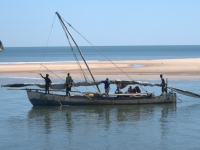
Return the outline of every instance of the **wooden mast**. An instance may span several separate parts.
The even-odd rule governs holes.
[[[57,11],[56,13],[60,21],[65,28],[68,33],[76,46],[85,64],[94,82],[95,82],[95,79],[86,61],[84,58],[84,57],[79,47],[75,41],[73,37],[69,31],[65,24],[61,18],[61,17]],[[96,86],[99,92],[101,92],[97,84],[96,85]]]

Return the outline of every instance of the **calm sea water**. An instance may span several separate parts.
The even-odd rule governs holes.
[[[161,59],[165,59],[188,58],[200,58],[200,46],[198,45],[196,46],[105,46],[91,47],[83,46],[85,47],[80,47],[84,56],[87,61],[109,60],[138,60]],[[4,49],[6,50],[0,53],[0,64],[15,62],[19,63],[42,62],[66,61],[75,61],[75,58],[70,47],[9,47]],[[73,49],[79,60],[80,60],[80,56],[75,47]]]
[[[75,106],[53,107],[33,107],[28,99],[25,91],[13,90],[8,90],[1,87],[0,92],[1,109],[0,107],[0,149],[5,150],[18,149],[16,150],[39,149],[72,149],[70,150],[79,149],[108,149],[112,150],[131,149],[150,149],[148,150],[162,149],[166,150],[171,149],[183,150],[184,149],[200,149],[199,141],[200,137],[199,133],[200,129],[200,99],[193,98],[178,94],[178,100],[176,104],[151,105],[121,106]],[[128,47],[97,47],[103,50],[107,55],[116,52],[108,58],[115,60],[146,59],[181,58],[199,58],[200,54],[200,46],[147,46],[135,47],[130,46]],[[2,65],[9,62],[14,63],[40,62],[43,57],[43,61],[67,61],[64,59],[65,47],[59,48],[50,48],[49,53],[53,54],[52,59],[41,56],[43,48],[7,48],[6,47],[4,52],[0,54],[0,61]],[[200,94],[200,89],[199,85],[200,79],[169,79],[169,86],[171,86],[195,92]],[[33,83],[36,79],[28,78],[10,78],[0,77],[0,85],[14,83]],[[160,88],[145,87],[143,89],[156,94],[160,94]],[[86,56],[92,60],[103,60],[97,55],[92,56],[91,52],[87,51]],[[146,82],[160,83],[160,79],[146,79],[148,80],[139,79]],[[72,56],[65,56],[69,61],[73,61]],[[111,92],[115,92],[115,87],[111,86]],[[82,87],[78,90],[84,91],[89,90]],[[57,49],[57,53],[53,51]]]

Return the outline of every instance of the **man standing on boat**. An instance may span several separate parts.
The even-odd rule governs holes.
[[[66,78],[66,84],[65,82],[66,86],[66,96],[69,96],[67,95],[71,96],[70,95],[69,91],[71,91],[71,88],[73,83],[72,76],[71,78],[70,73],[66,74],[68,75]]]
[[[49,88],[52,82],[51,81],[48,74],[46,74],[46,78],[45,76],[44,78],[40,72],[41,77],[45,79],[45,93],[47,93],[47,91],[49,95],[49,89]]]
[[[161,86],[162,88],[161,91],[163,95],[165,91],[166,93],[166,86],[165,81],[162,74],[160,74],[161,82]]]
[[[108,78],[107,77],[105,81],[101,81],[105,84],[104,89],[105,87],[105,93],[108,98],[108,96],[110,88],[110,82]]]

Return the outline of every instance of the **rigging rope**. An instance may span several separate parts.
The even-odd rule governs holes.
[[[66,30],[65,30],[64,26],[60,20],[60,22],[67,38],[71,49],[75,58],[82,73],[86,81],[87,81],[87,79],[82,67],[81,66],[79,61],[76,55],[71,43]]]
[[[73,29],[83,38],[91,45],[102,55],[109,61],[117,68],[123,73],[124,73],[129,79],[134,80],[126,73],[112,61],[107,57],[98,49],[90,42],[81,34],[70,24],[62,18],[69,26]],[[68,34],[64,27],[64,25],[60,20],[63,29],[67,38],[72,51],[75,58],[78,63],[80,69],[86,81],[88,81],[87,77],[82,67],[81,68],[80,62],[79,62],[74,50],[71,44],[70,40],[68,36]],[[64,81],[64,80],[50,70],[45,66],[42,63],[44,59],[47,47],[50,37],[54,23],[56,14],[54,17],[54,18],[52,26],[50,32],[47,42],[45,49],[45,53],[43,55],[41,63],[40,62],[40,67],[38,73],[41,69],[41,65],[42,66],[48,70],[50,72],[63,81]],[[37,82],[38,77],[38,75],[36,80]],[[141,88],[143,89],[142,86]],[[147,92],[146,89],[145,91]]]
[[[42,58],[42,60],[40,64],[40,68],[39,68],[38,72],[40,72],[41,68],[42,65],[44,67],[42,64],[46,53],[47,46],[49,42],[50,37],[54,23],[56,15],[55,14],[53,21],[50,31],[50,34],[49,34],[47,42],[45,48]],[[38,75],[37,76],[35,83],[37,83]],[[50,70],[48,69],[45,67],[47,70]],[[55,75],[54,72],[53,74]]]
[[[42,64],[46,53],[47,46],[49,42],[50,37],[52,30],[55,20],[56,15],[55,14],[51,28],[50,33],[48,37],[48,38],[45,48],[44,53],[42,57],[42,60],[40,64],[40,67],[38,71],[39,73],[41,69],[41,65],[43,67],[50,72],[60,79],[65,82],[65,80],[64,80],[57,75],[53,72],[47,68],[47,67]],[[66,32],[66,35],[70,44],[71,48],[73,49],[70,42],[68,37]],[[38,77],[38,76],[37,74],[37,78],[35,82],[37,81]],[[72,49],[73,53],[74,53],[74,52]],[[62,26],[63,28],[63,25]],[[77,60],[77,57],[76,58]]]
[[[85,64],[94,82],[95,80],[95,79],[88,65],[85,60],[85,58],[84,58],[82,53],[79,47],[71,34],[65,24],[63,20],[59,14],[58,13],[57,11],[56,14],[57,14],[59,19],[65,28],[66,32],[67,31],[75,45],[77,49]],[[100,90],[97,84],[96,86],[97,88],[100,93]]]
[[[116,67],[122,72],[129,78],[129,79],[134,80],[127,74],[119,67],[111,60],[107,57],[105,56],[107,55],[105,55],[98,49],[88,40],[79,32],[70,24],[65,20],[62,18],[69,26],[73,29],[83,38],[92,46],[102,55]]]
[[[85,80],[85,81],[89,82],[87,81],[90,81],[88,77],[86,75],[77,57],[74,50],[69,38],[67,31],[66,32],[65,27],[61,20],[59,20],[64,31],[69,43],[71,49],[73,53],[74,57],[75,58],[78,65]],[[95,86],[92,87],[95,88]]]
[[[60,79],[65,82],[65,80],[64,80],[54,73],[45,66],[43,64],[39,64],[48,70],[50,72]]]
[[[43,62],[46,52],[47,48],[47,44],[48,45],[52,30],[55,20],[56,15],[55,14],[53,21],[50,31],[47,42],[45,47],[44,52],[42,56],[42,60],[40,64],[40,66],[38,71],[39,73],[41,69],[41,65],[43,67],[54,75],[60,79],[65,82],[65,80],[64,80],[57,75],[45,66],[44,67]],[[78,58],[77,58],[75,53],[71,44],[68,36],[66,31],[64,30],[69,43],[75,58],[76,58],[77,61],[84,77],[87,82],[87,78],[86,75],[83,70],[78,60]],[[86,94],[84,94],[74,87],[72,87],[80,93],[84,95]],[[37,83],[38,75],[37,76],[35,83]],[[63,28],[64,29],[63,25],[64,26],[61,22],[61,24]]]
[[[60,79],[65,82],[65,80],[64,80],[55,74],[50,70],[48,68],[41,64],[42,66],[55,75]],[[87,98],[88,96],[83,93],[73,86],[72,86],[76,91],[86,96]],[[90,97],[90,99],[91,99],[91,98]]]
[[[111,60],[107,57],[105,56],[107,55],[105,55],[96,47],[88,40],[79,32],[69,23],[63,18],[62,19],[75,31],[84,39],[92,46],[102,55],[109,61],[117,68],[123,73],[130,79],[133,80],[132,78],[119,67]],[[143,87],[139,86],[141,88],[145,91],[147,92]]]

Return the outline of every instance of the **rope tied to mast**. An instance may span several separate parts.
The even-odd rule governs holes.
[[[93,49],[95,49],[103,56],[109,61],[117,68],[131,80],[134,80],[132,78],[119,67],[111,60],[105,55],[95,46],[87,39],[79,32],[69,23],[64,19],[62,18],[71,28],[75,31],[84,39],[93,47],[95,48]],[[146,90],[142,87],[138,85],[141,89],[142,89],[147,93],[148,93],[147,90]]]
[[[77,48],[77,49],[85,64],[94,82],[95,82],[95,79],[86,61],[79,47],[71,34],[63,21],[63,20],[57,11],[56,13],[60,21],[64,28],[71,38],[71,39],[74,43]],[[101,92],[97,84],[96,86],[99,92]]]

